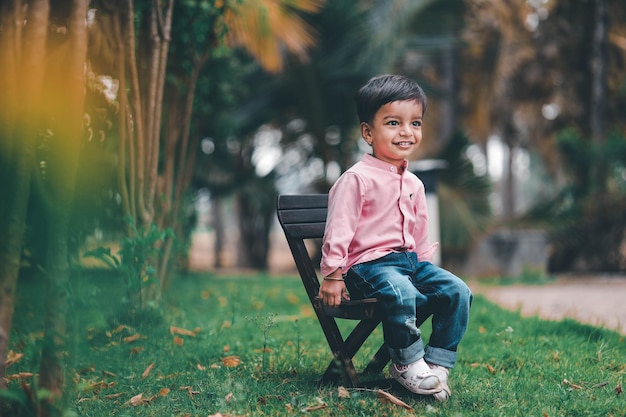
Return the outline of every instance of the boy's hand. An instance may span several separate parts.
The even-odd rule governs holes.
[[[341,304],[342,299],[349,300],[349,295],[346,288],[345,283],[341,278],[340,272],[337,278],[334,274],[328,277],[332,279],[326,279],[321,283],[320,290],[318,295],[324,304],[334,308]]]

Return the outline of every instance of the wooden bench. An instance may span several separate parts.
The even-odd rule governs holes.
[[[369,374],[379,374],[389,361],[389,352],[383,343],[361,373],[357,373],[353,363],[353,359],[366,340],[381,321],[377,300],[372,298],[355,301],[344,301],[339,308],[331,308],[324,305],[318,297],[320,283],[316,269],[305,243],[306,239],[322,239],[325,229],[328,199],[328,194],[310,194],[306,195],[280,195],[277,199],[277,215],[286,237],[305,290],[316,314],[333,356],[332,360],[322,377],[320,382],[324,384],[336,384],[341,380],[350,387],[362,386],[359,376]],[[336,319],[358,320],[357,324],[345,339],[338,326]]]

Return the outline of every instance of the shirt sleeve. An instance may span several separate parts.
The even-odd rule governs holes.
[[[428,229],[428,224],[429,224],[427,203],[424,186],[422,186],[418,193],[418,197],[416,200],[416,215],[417,219],[414,231],[414,238],[416,247],[415,250],[418,256],[418,260],[421,261],[432,262],[433,257],[439,246],[438,242],[431,244]]]
[[[347,172],[339,178],[330,191],[326,226],[322,246],[322,255],[320,267],[321,274],[325,277],[330,275],[340,267],[343,271],[347,263],[349,247],[354,237],[361,213],[365,194],[364,185],[358,176],[353,173]]]

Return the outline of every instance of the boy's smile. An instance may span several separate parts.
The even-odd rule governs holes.
[[[423,116],[422,105],[414,100],[390,102],[380,107],[371,123],[361,123],[361,130],[364,140],[372,146],[374,157],[394,165],[400,168],[404,162],[419,145],[422,139],[422,124]]]

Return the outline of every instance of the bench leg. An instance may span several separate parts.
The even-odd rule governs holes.
[[[355,327],[343,343],[339,343],[332,347],[334,359],[329,365],[323,376],[321,381],[324,383],[336,384],[341,376],[345,383],[353,387],[358,386],[360,382],[352,361],[354,356],[380,322],[379,320],[362,320]],[[375,357],[375,358],[381,354],[379,360],[383,360],[384,358],[380,348]],[[367,366],[373,371],[376,368]],[[382,364],[382,368],[386,364]]]

